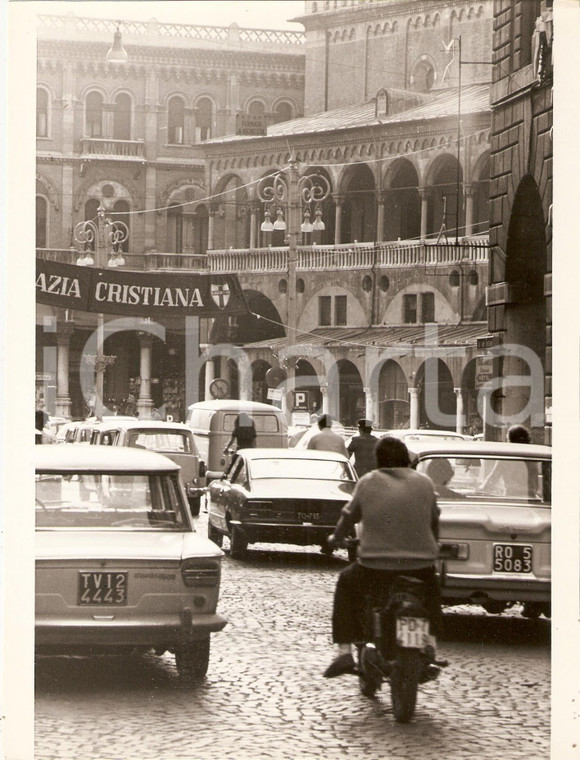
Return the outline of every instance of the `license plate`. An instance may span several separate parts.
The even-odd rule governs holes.
[[[396,637],[397,645],[406,648],[423,648],[430,642],[429,629],[429,620],[425,618],[409,617],[397,617],[396,622]]]
[[[127,605],[127,572],[83,572],[79,572],[78,593],[78,605]]]
[[[320,520],[320,512],[297,512],[297,518],[302,522],[315,522]]]
[[[531,545],[513,544],[493,544],[493,571],[505,573],[532,573],[533,548]]]

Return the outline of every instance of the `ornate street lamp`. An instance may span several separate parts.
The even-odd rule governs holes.
[[[122,253],[122,245],[128,239],[129,233],[128,226],[122,221],[113,221],[105,216],[106,211],[101,201],[97,213],[97,220],[88,220],[77,224],[74,229],[74,241],[82,247],[76,263],[81,266],[96,266],[101,268],[122,266],[126,263]],[[107,366],[114,363],[116,357],[104,355],[103,347],[104,341],[104,316],[100,311],[97,316],[97,355],[85,355],[85,361],[95,369],[95,416],[101,421],[103,414],[104,372]]]
[[[289,161],[289,172],[281,171],[262,179],[257,188],[258,197],[266,206],[265,219],[261,226],[261,231],[287,230],[288,246],[288,313],[287,346],[292,347],[296,341],[297,316],[296,303],[297,242],[299,234],[324,229],[320,204],[330,195],[330,183],[323,175],[315,173],[299,176],[296,157],[293,153]],[[294,361],[288,364],[288,382],[287,387],[291,389],[294,373]],[[277,217],[275,223],[271,223],[270,207],[275,205]],[[315,212],[316,220],[312,225],[310,209],[312,204],[316,204]],[[287,224],[283,217],[283,206],[288,203],[288,213]],[[300,208],[302,204],[304,221],[300,224]]]
[[[126,63],[128,60],[128,54],[122,44],[122,36],[120,30],[120,22],[118,22],[116,31],[115,31],[113,44],[107,53],[106,58],[107,61],[113,63]]]

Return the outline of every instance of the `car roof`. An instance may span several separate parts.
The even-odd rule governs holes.
[[[343,455],[335,452],[307,449],[285,448],[275,448],[259,448],[241,449],[239,453],[249,460],[260,459],[305,459],[341,461],[345,462],[350,461]]]
[[[221,399],[219,400],[199,402],[193,404],[188,407],[189,411],[200,409],[201,410],[212,410],[219,411],[223,410],[230,411],[265,411],[274,412],[280,415],[281,411],[279,408],[269,404],[244,400],[230,399]]]
[[[388,435],[396,437],[410,436],[413,435],[436,438],[437,437],[445,437],[454,438],[460,440],[470,439],[470,436],[454,431],[450,431],[438,429],[392,429],[394,430],[381,431],[381,435]]]
[[[101,423],[95,426],[95,429],[102,431],[113,429],[117,429],[162,430],[168,432],[173,430],[186,433],[191,434],[191,428],[183,423],[177,422],[172,422],[156,420],[150,420],[126,419],[120,418],[118,421],[112,420]]]
[[[409,443],[408,449],[418,456],[423,457],[431,454],[464,457],[468,456],[477,457],[517,457],[550,459],[552,451],[550,446],[535,444],[519,444],[503,442],[475,441],[471,440],[463,441],[435,441],[420,441]]]
[[[135,472],[167,472],[180,470],[179,466],[168,458],[160,454],[146,450],[126,447],[116,447],[96,445],[92,446],[74,445],[65,446],[51,444],[35,445],[35,462],[37,471],[69,471],[76,472],[80,471]]]

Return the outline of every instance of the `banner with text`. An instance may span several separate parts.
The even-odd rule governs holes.
[[[141,316],[181,315],[207,317],[228,316],[249,313],[237,275],[192,274],[188,273],[176,274],[111,270],[65,264],[36,258],[36,299],[40,303],[52,306],[83,311],[122,315]]]

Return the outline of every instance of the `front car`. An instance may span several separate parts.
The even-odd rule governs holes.
[[[498,613],[517,603],[523,604],[523,614],[527,616],[550,615],[551,583],[551,449],[546,446],[472,441],[463,443],[445,442],[409,444],[409,449],[417,458],[416,469],[432,478],[441,511],[440,524],[441,557],[445,559],[446,571],[442,595],[445,604],[473,603],[482,605],[488,612]]]
[[[236,454],[222,479],[213,481],[209,487],[209,513],[208,536],[219,543],[224,534],[229,536],[234,554],[241,554],[248,544],[260,542],[297,544],[303,546],[317,544],[324,547],[337,522],[342,508],[350,499],[357,479],[353,467],[344,456],[330,452],[289,449],[245,449]]]
[[[150,452],[104,446],[36,446],[36,652],[120,653],[153,648],[158,654],[168,651],[175,653],[180,676],[202,678],[208,667],[210,634],[225,627],[226,620],[216,613],[220,581],[222,552],[211,542],[195,534],[179,474],[179,467],[164,456]]]

